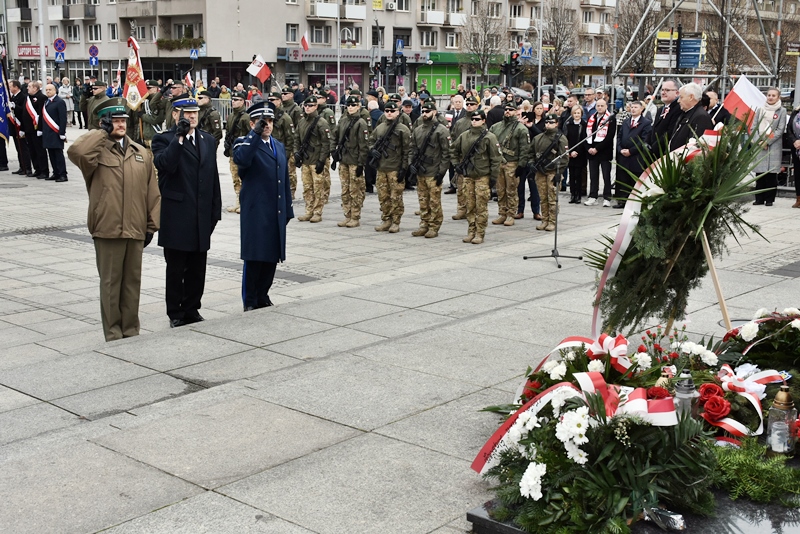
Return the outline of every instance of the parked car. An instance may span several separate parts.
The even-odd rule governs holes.
[[[566,99],[570,94],[570,90],[566,86],[562,85],[556,85],[555,92],[556,97],[562,99]],[[550,92],[554,86],[551,84],[543,84],[541,88],[542,90],[542,94],[545,92]]]
[[[532,97],[531,93],[527,91],[517,87],[511,87],[511,91],[515,96],[527,99],[533,98]]]

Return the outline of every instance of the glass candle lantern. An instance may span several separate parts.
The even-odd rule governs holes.
[[[791,455],[794,453],[795,443],[796,422],[798,413],[789,390],[789,386],[783,385],[780,390],[776,395],[772,406],[769,410],[768,419],[767,445],[772,453]]]
[[[683,370],[678,378],[675,387],[675,393],[674,404],[679,417],[683,414],[687,414],[695,419],[698,415],[697,399],[699,396],[691,374],[688,370]]]

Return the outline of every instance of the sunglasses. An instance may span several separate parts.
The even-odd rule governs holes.
[[[556,120],[546,120],[545,123],[548,124],[553,124],[559,122]]]
[[[354,103],[350,103],[352,104],[348,104],[347,107],[356,107],[360,104]]]
[[[483,120],[485,119],[479,118],[471,118],[471,121],[474,122],[478,122]]]
[[[304,107],[315,107],[318,105],[315,103],[308,103],[304,104]]]
[[[395,113],[399,111],[400,110],[385,110],[385,113]]]
[[[473,103],[469,102],[465,104],[468,106],[476,106],[479,104],[475,103]]]

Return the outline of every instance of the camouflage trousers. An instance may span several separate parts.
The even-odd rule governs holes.
[[[513,217],[517,213],[518,207],[518,189],[519,179],[515,173],[518,166],[518,162],[508,162],[501,166],[496,186],[498,201],[498,212],[499,216]]]
[[[365,196],[366,185],[364,175],[356,178],[356,165],[339,164],[339,172],[342,194],[342,208],[346,219],[356,220],[360,220],[361,212]]]
[[[324,179],[323,184],[323,189],[324,193],[323,204],[327,204],[330,194],[331,186],[330,163],[330,159],[326,159],[323,174]]]
[[[234,190],[237,196],[237,203],[242,184],[241,179],[238,172],[238,166],[234,162],[233,157],[229,157],[229,163],[233,184]]]
[[[305,214],[309,216],[317,215],[321,216],[325,203],[326,196],[324,194],[324,178],[323,173],[316,174],[314,165],[303,164],[301,168],[301,174],[303,186],[303,196],[305,203]]]
[[[426,177],[418,176],[417,190],[420,206],[420,226],[438,231],[442,225],[443,217],[441,201],[442,185],[437,185],[435,177]]]
[[[553,183],[555,175],[555,171],[550,171],[546,173],[536,173],[536,183],[540,198],[541,214],[543,223],[555,224],[557,212],[557,196],[558,192],[557,187]]]
[[[288,156],[288,160],[287,162],[289,170],[289,174],[291,191],[292,199],[294,199],[297,186],[297,177],[294,157],[294,153],[290,153]]]
[[[466,198],[464,188],[464,178],[462,175],[458,175],[456,182],[457,186],[456,197],[457,195],[457,212],[462,213],[466,213]]]
[[[490,181],[489,176],[474,178],[464,177],[463,180],[466,205],[466,217],[469,225],[468,234],[483,237],[487,226],[488,218],[488,202],[491,196]]]
[[[397,171],[377,171],[376,184],[380,206],[382,214],[381,217],[382,221],[389,221],[395,224],[399,224],[404,211],[403,193],[405,188],[404,182],[397,183]]]

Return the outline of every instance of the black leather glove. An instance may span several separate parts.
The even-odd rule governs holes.
[[[410,175],[416,175],[418,174],[418,170],[413,164],[408,167],[408,171]]]
[[[515,175],[520,178],[523,178],[527,173],[527,167],[525,166],[518,166],[515,171]]]
[[[444,173],[443,173],[441,174],[440,174],[435,177],[435,181],[437,186],[441,186],[443,182],[444,177]]]
[[[363,173],[363,166],[359,165],[358,167],[357,165],[355,172],[355,176],[358,178],[362,177]]]
[[[176,136],[186,137],[191,129],[191,124],[188,119],[182,118],[177,122],[176,127]]]
[[[167,84],[163,87],[162,87],[160,91],[162,95],[164,95],[171,90],[172,85],[171,84]]]
[[[397,183],[404,183],[405,181],[406,173],[406,169],[401,169],[397,171]]]
[[[330,166],[331,170],[334,170],[335,172],[337,165],[337,160],[333,158]]]
[[[144,247],[147,247],[151,242],[154,236],[154,234],[150,232],[147,232],[146,235],[144,242]]]
[[[369,156],[370,160],[376,161],[376,162],[380,160],[382,156],[380,152],[374,149],[369,151]]]
[[[324,161],[320,161],[319,163],[318,161],[315,167],[315,172],[316,174],[320,174],[323,172],[324,168]]]
[[[301,168],[302,164],[302,157],[300,153],[301,152],[295,152],[294,157],[295,168]]]
[[[106,115],[101,118],[99,122],[100,128],[104,130],[110,135],[113,131],[113,122],[110,116]]]
[[[231,155],[231,148],[229,147],[225,147],[224,150],[223,155],[226,157],[230,157]]]
[[[256,123],[256,124],[253,129],[253,132],[260,138],[263,133],[264,129],[267,124],[267,123],[266,119],[262,118]]]

